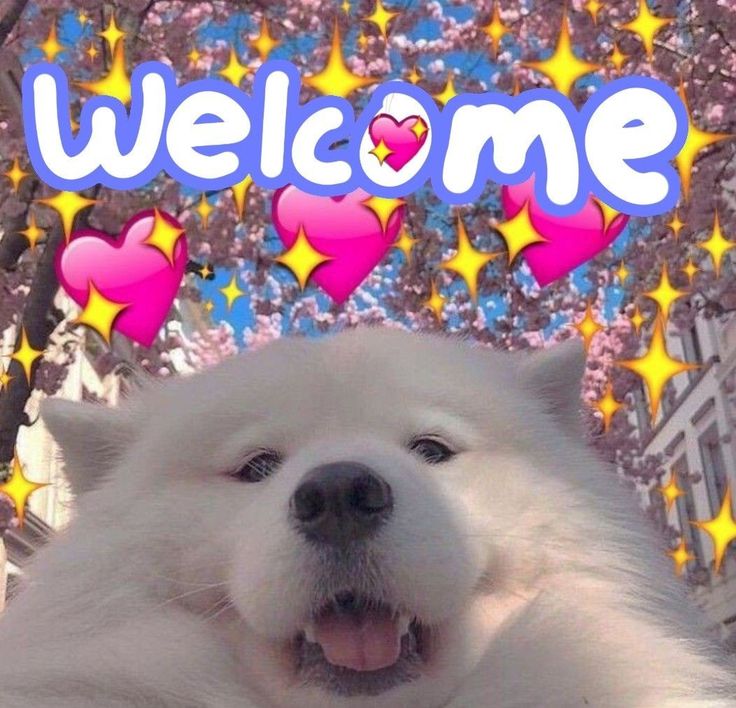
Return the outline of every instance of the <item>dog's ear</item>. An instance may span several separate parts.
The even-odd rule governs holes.
[[[585,370],[586,358],[585,352],[580,340],[569,340],[563,343],[532,353],[524,353],[521,368],[521,377],[524,386],[538,398],[541,398],[546,411],[550,413],[569,429],[578,429],[581,424],[581,402],[582,381]]]
[[[62,450],[66,475],[74,493],[78,495],[94,488],[112,468],[133,438],[133,428],[131,416],[126,411],[92,403],[80,403],[58,399],[45,399],[41,405],[41,416],[46,426]]]

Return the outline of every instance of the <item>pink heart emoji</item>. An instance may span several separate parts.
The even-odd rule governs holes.
[[[360,189],[346,195],[329,197],[308,194],[290,184],[275,193],[272,202],[272,220],[279,237],[287,249],[293,245],[302,227],[313,249],[332,259],[317,266],[311,275],[311,279],[316,283],[338,303],[344,302],[383,258],[394,242],[400,229],[403,216],[403,207],[398,207],[387,220],[385,234],[375,212],[364,203],[372,195]]]
[[[160,249],[144,242],[152,234],[156,216],[156,210],[146,210],[135,215],[127,222],[118,237],[92,229],[87,229],[73,232],[69,241],[58,249],[55,262],[57,276],[62,287],[75,303],[84,308],[87,303],[91,282],[102,296],[115,303],[128,305],[114,320],[113,329],[149,348],[167,317],[182,280],[188,258],[187,244],[181,225],[170,215],[158,210],[158,214],[167,224],[183,232],[174,245],[173,265]]]
[[[546,243],[537,243],[527,247],[522,252],[537,282],[543,287],[567,274],[580,265],[586,262],[610,245],[623,230],[629,219],[628,215],[618,214],[606,226],[603,209],[591,194],[582,209],[573,215],[557,216],[546,213],[539,205],[534,195],[534,177],[521,184],[503,187],[501,195],[505,219],[512,219],[528,201],[530,220],[537,233],[546,238]]]
[[[383,160],[397,172],[405,166],[418,152],[427,140],[428,130],[426,123],[421,117],[414,115],[406,118],[399,122],[392,116],[388,114],[377,114],[369,125],[369,134],[373,143],[377,147],[383,139],[384,145],[392,152]],[[413,129],[418,124],[423,128],[423,132],[418,136]]]

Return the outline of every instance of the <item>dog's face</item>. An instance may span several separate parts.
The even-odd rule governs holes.
[[[454,684],[470,671],[498,629],[529,597],[536,578],[546,572],[545,535],[551,534],[561,509],[549,509],[550,500],[564,497],[559,469],[579,464],[577,446],[558,441],[578,398],[583,353],[568,346],[540,354],[502,354],[450,340],[382,330],[361,330],[318,341],[286,340],[233,360],[203,375],[174,381],[144,393],[126,409],[113,411],[52,402],[43,415],[64,449],[71,475],[83,476],[79,486],[94,486],[86,475],[106,464],[109,473],[82,502],[82,514],[94,515],[96,506],[119,509],[111,543],[125,534],[138,538],[155,581],[152,591],[195,614],[237,652],[248,680],[278,705],[440,706]]]

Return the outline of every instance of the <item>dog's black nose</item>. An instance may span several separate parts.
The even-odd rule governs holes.
[[[393,508],[392,490],[388,483],[368,467],[359,463],[346,461],[322,465],[307,473],[291,499],[291,512],[298,529],[309,539],[317,542],[338,545],[345,544],[368,537],[390,516]]]

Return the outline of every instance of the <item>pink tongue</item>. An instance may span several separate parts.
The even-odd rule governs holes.
[[[401,647],[401,638],[398,631],[397,621],[383,613],[372,611],[366,611],[358,615],[337,613],[326,616],[315,623],[315,638],[322,648],[327,661],[333,665],[349,668],[358,671],[374,671],[394,665],[399,658]]]

